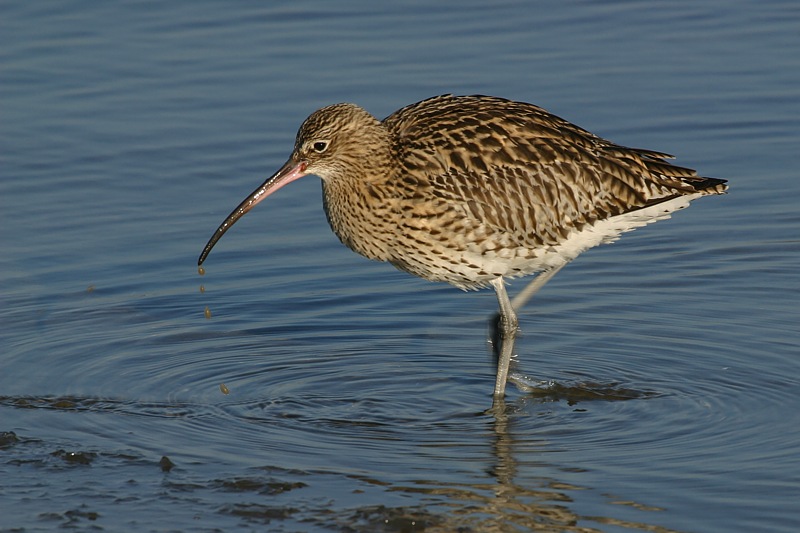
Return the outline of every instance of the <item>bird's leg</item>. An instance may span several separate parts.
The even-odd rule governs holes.
[[[497,355],[497,368],[496,383],[494,391],[494,397],[503,397],[507,380],[514,343],[518,325],[518,319],[511,302],[506,291],[503,278],[499,277],[491,281],[496,292],[500,309],[500,315],[499,320],[502,333],[498,336],[500,345],[495,347],[495,352]]]
[[[565,262],[561,264],[538,274],[524,289],[517,294],[511,303],[514,310],[518,310],[522,308],[535,293],[540,289],[558,272],[568,263]]]
[[[522,308],[535,293],[540,289],[559,271],[568,263],[565,262],[546,271],[540,273],[511,301],[508,297],[502,277],[498,277],[491,282],[496,292],[500,309],[500,313],[493,323],[493,330],[492,337],[494,344],[494,351],[497,358],[497,373],[494,394],[495,398],[503,396],[507,380],[515,343],[515,339],[518,329],[518,320],[516,311]]]
[[[508,334],[516,331],[518,325],[518,321],[516,313],[506,291],[504,281],[502,277],[498,277],[491,282],[496,292],[500,309],[501,323],[504,334]]]

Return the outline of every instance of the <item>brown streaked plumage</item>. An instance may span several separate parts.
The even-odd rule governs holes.
[[[698,176],[695,171],[668,163],[669,154],[618,146],[530,104],[492,97],[443,95],[408,106],[380,121],[354,104],[338,104],[322,108],[309,116],[298,131],[293,152],[286,164],[235,209],[212,236],[197,262],[201,265],[214,245],[234,222],[276,189],[307,174],[322,177],[324,207],[330,226],[344,244],[367,258],[383,261],[428,280],[446,282],[466,290],[493,285],[498,295],[504,338],[513,339],[517,323],[515,311],[556,272],[585,249],[615,239],[620,233],[665,217],[698,196],[723,193],[727,187],[724,180]],[[511,302],[505,292],[504,279],[540,272],[527,290]],[[495,396],[503,396],[510,353],[499,360]]]

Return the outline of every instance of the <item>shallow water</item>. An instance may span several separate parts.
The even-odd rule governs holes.
[[[66,528],[129,531],[265,529],[280,531],[620,531],[796,531],[800,525],[798,300],[800,247],[796,150],[800,142],[800,11],[793,2],[689,3],[463,3],[453,6],[302,2],[247,7],[209,2],[110,4],[65,1],[56,9],[31,2],[6,7],[0,27],[0,188],[3,254],[0,259],[0,476],[0,529],[32,531]],[[730,195],[699,199],[688,209],[583,255],[554,278],[522,314],[516,371],[527,383],[553,382],[527,392],[511,387],[505,403],[490,410],[494,369],[487,341],[488,319],[497,304],[491,291],[464,293],[362,259],[342,246],[326,226],[316,177],[297,181],[247,215],[214,249],[202,278],[196,274],[196,257],[222,218],[288,156],[296,129],[309,112],[330,102],[355,101],[381,117],[406,104],[442,92],[483,93],[531,101],[616,142],[677,153],[679,163],[731,181]]]

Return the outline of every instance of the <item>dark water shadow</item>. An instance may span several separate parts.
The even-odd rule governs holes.
[[[525,391],[527,397],[544,402],[556,402],[563,401],[572,406],[582,402],[601,401],[610,402],[625,401],[639,399],[649,399],[661,396],[661,392],[640,390],[628,387],[620,382],[604,382],[582,381],[584,382],[569,383],[549,382],[541,387],[526,385],[520,385]]]
[[[136,455],[115,455],[104,450],[51,451],[59,443],[29,443],[25,436],[5,435],[5,452],[15,448],[21,465],[37,455],[48,454],[48,462],[68,463],[74,467],[134,469],[133,477],[144,468],[149,471],[160,466],[165,476],[161,486],[173,506],[193,508],[200,502],[208,511],[223,520],[232,519],[251,526],[350,532],[386,532],[507,531],[530,530],[560,532],[597,532],[609,525],[622,529],[654,531],[664,533],[675,531],[663,527],[605,516],[582,516],[572,509],[576,494],[601,488],[576,486],[549,475],[531,477],[530,436],[526,431],[515,431],[515,421],[528,415],[524,406],[532,401],[552,402],[618,401],[649,397],[646,393],[611,384],[583,382],[570,385],[552,385],[547,390],[531,391],[514,401],[496,398],[491,409],[478,415],[485,428],[486,475],[473,482],[447,482],[434,478],[420,478],[399,482],[378,473],[367,475],[336,469],[292,469],[270,463],[222,477],[208,472],[199,464],[164,468],[164,457],[158,465],[151,459]],[[14,408],[164,417],[191,417],[208,410],[208,406],[171,402],[159,403],[73,397],[20,397],[2,396],[0,406]],[[320,498],[326,487],[351,487],[353,494],[373,492],[377,497]],[[629,505],[640,511],[661,511],[638,503],[614,501],[618,505]],[[392,505],[397,494],[413,503],[406,505]],[[61,516],[64,524],[75,524],[76,516]],[[520,456],[525,457],[526,473],[521,475]],[[542,455],[542,471],[552,473]],[[98,518],[80,517],[83,525]],[[543,440],[542,452],[549,451]]]
[[[575,405],[581,402],[596,401],[606,401],[610,402],[654,398],[662,395],[658,392],[652,391],[638,390],[624,385],[618,381],[605,382],[597,381],[578,381],[570,383],[561,383],[554,381],[533,382],[515,373],[517,358],[515,357],[516,335],[505,338],[500,327],[500,315],[496,314],[488,320],[488,339],[495,365],[503,357],[508,357],[511,361],[508,376],[508,383],[513,385],[530,399],[546,402],[556,402],[565,401],[569,405]]]

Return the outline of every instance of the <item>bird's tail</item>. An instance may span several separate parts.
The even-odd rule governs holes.
[[[695,191],[705,195],[724,194],[728,189],[727,180],[697,176],[696,177],[684,178],[685,182],[693,187]]]

